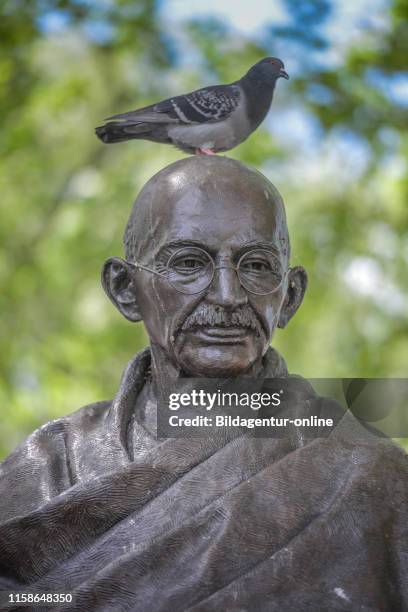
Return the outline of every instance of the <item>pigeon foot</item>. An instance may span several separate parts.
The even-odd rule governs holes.
[[[196,154],[200,155],[215,156],[216,154],[215,152],[210,149],[202,148],[196,148]]]

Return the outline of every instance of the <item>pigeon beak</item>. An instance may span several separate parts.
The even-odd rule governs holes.
[[[288,74],[284,69],[280,69],[279,76],[285,78],[287,80],[289,79],[289,75]]]

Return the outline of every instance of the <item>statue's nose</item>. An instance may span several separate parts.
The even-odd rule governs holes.
[[[207,301],[213,304],[221,306],[225,308],[233,308],[247,303],[248,301],[247,295],[241,284],[234,266],[223,265],[215,267],[213,279],[206,297]]]

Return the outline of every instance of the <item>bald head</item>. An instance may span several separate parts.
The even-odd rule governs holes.
[[[126,257],[130,262],[146,254],[154,255],[168,240],[180,238],[183,233],[183,224],[189,238],[201,240],[204,231],[208,240],[217,240],[217,233],[221,226],[230,228],[230,233],[248,241],[252,240],[252,233],[261,232],[266,242],[274,242],[287,266],[290,248],[283,200],[275,187],[260,173],[247,167],[238,161],[223,157],[201,157],[195,156],[178,161],[166,167],[148,181],[135,201],[125,232],[124,239]]]

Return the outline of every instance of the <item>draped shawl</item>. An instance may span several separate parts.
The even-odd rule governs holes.
[[[281,612],[331,610],[408,610],[408,471],[406,455],[392,443],[365,430],[349,413],[342,415],[330,436],[306,440],[301,434],[275,439],[222,435],[205,438],[155,440],[135,417],[133,409],[151,368],[148,348],[133,359],[125,370],[115,401],[94,403],[38,429],[0,465],[0,591],[5,602],[8,592],[72,593],[74,602],[51,609],[113,611],[260,610]],[[338,410],[329,400],[316,395],[309,383],[299,378],[296,401],[317,415]],[[271,349],[267,354],[263,377],[288,376],[283,360]],[[138,435],[129,437],[130,423]]]

